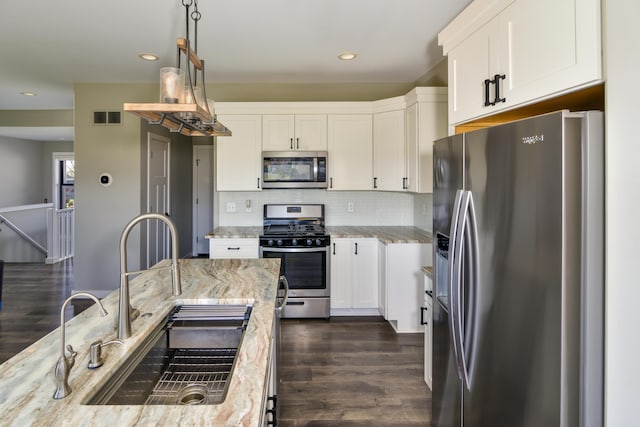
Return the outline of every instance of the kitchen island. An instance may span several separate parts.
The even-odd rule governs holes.
[[[66,343],[72,345],[77,353],[76,362],[69,375],[69,383],[73,391],[65,398],[58,400],[52,398],[55,388],[53,367],[60,355],[60,329],[55,330],[0,366],[0,415],[0,425],[107,426],[160,425],[201,426],[207,425],[226,426],[260,426],[263,415],[276,294],[278,284],[279,260],[268,259],[238,260],[180,259],[182,294],[173,297],[170,270],[165,268],[145,272],[130,282],[131,305],[139,310],[141,315],[132,322],[132,336],[121,345],[110,345],[103,348],[104,366],[93,370],[87,368],[90,344],[97,340],[109,341],[117,338],[118,292],[114,292],[101,301],[109,314],[101,318],[97,305],[92,306],[66,323]],[[85,404],[117,370],[134,350],[162,323],[173,308],[180,304],[251,304],[253,308],[238,354],[225,401],[216,405],[89,405]],[[168,261],[163,261],[158,267],[168,266]]]

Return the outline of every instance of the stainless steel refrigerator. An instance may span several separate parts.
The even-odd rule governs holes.
[[[433,379],[432,418],[435,427],[506,427],[603,426],[603,236],[604,220],[603,175],[604,162],[602,113],[562,111],[441,139],[434,143],[434,180],[433,209],[435,296],[434,306]]]

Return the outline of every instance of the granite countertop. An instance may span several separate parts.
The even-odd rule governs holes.
[[[263,231],[263,226],[245,226],[243,227],[218,227],[213,230],[206,235],[205,236],[206,239],[223,238],[259,238]]]
[[[424,266],[423,265],[422,270],[429,278],[433,279],[433,267],[431,266]]]
[[[327,226],[326,228],[331,237],[338,238],[378,238],[383,244],[396,243],[432,243],[432,234],[417,227],[409,226]],[[217,227],[216,229],[204,236],[209,239],[216,238],[258,238],[262,233],[263,227]]]
[[[131,305],[144,313],[132,322],[132,336],[122,345],[111,345],[103,348],[104,366],[94,370],[87,369],[89,345],[100,338],[105,342],[116,338],[119,296],[117,290],[101,301],[109,313],[106,317],[100,317],[98,307],[94,305],[66,323],[66,344],[71,344],[78,353],[75,365],[69,374],[69,383],[73,391],[65,399],[57,400],[52,399],[55,388],[53,368],[60,355],[60,332],[58,328],[0,366],[0,411],[3,425],[26,426],[36,425],[89,426],[177,425],[184,426],[214,425],[219,426],[257,426],[261,424],[276,295],[280,261],[276,259],[227,260],[187,259],[180,261],[182,295],[173,297],[170,270],[165,268],[141,274],[130,282]],[[176,304],[253,304],[253,310],[239,351],[225,401],[217,405],[157,405],[153,406],[131,405],[84,405],[126,359],[165,318]],[[169,265],[167,259],[158,265]]]
[[[404,243],[432,243],[432,235],[428,232],[416,227],[410,226],[328,226],[327,229],[331,237],[340,238],[378,238],[383,244]]]

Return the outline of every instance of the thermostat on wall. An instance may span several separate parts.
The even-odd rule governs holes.
[[[99,177],[99,182],[102,186],[106,187],[110,186],[113,180],[111,174],[107,173],[101,173]]]

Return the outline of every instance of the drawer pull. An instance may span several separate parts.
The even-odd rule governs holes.
[[[227,250],[235,250],[233,251],[237,250],[240,250],[240,247],[227,247]]]

